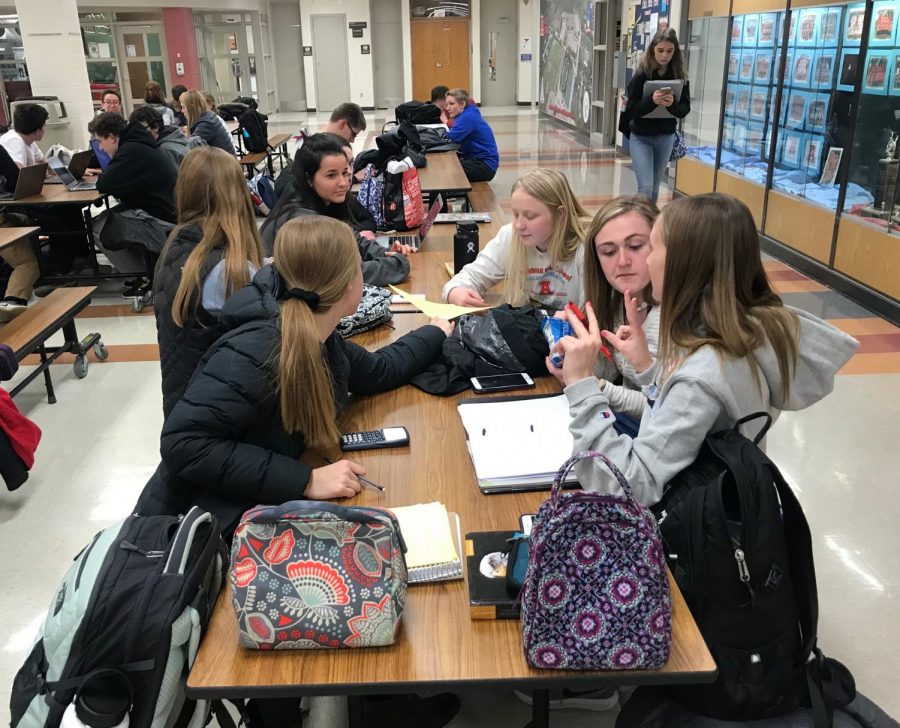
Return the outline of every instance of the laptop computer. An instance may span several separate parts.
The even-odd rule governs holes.
[[[16,186],[15,191],[11,193],[0,194],[0,200],[18,200],[38,194],[42,192],[44,182],[47,172],[48,164],[46,162],[24,167],[20,169]]]
[[[67,168],[75,178],[80,180],[84,178],[86,170],[91,166],[91,162],[94,156],[93,150],[85,150],[73,154]]]
[[[52,156],[47,160],[50,167],[56,174],[69,191],[90,191],[96,189],[96,180],[84,181],[78,181],[68,168],[61,162],[57,156]]]
[[[105,171],[110,163],[111,158],[100,146],[99,140],[95,139],[90,139],[90,145],[99,163],[101,170]]]
[[[395,242],[411,246],[417,250],[421,249],[425,238],[431,230],[443,204],[442,195],[437,195],[416,234],[394,235],[383,235],[376,238],[377,242],[386,247],[392,246]]]

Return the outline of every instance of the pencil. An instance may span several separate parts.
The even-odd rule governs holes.
[[[357,475],[356,477],[363,483],[368,485],[374,488],[380,492],[385,492],[386,488],[363,476]],[[336,462],[328,458],[324,458],[328,464],[333,464]]]

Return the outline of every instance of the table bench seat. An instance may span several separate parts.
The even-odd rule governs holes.
[[[78,339],[74,320],[76,315],[88,306],[96,286],[55,289],[12,321],[0,327],[0,343],[10,346],[19,362],[37,350],[41,364],[9,393],[14,397],[35,378],[43,372],[49,403],[53,405],[56,401],[49,369],[50,365],[64,353],[72,351],[75,355],[74,372],[79,379],[86,376],[88,368],[87,351],[93,348],[98,359],[104,360],[108,355],[98,333],[90,333],[82,340]],[[46,341],[61,329],[65,340],[59,347],[46,347]]]

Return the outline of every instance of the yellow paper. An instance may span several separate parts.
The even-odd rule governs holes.
[[[459,560],[451,533],[447,510],[440,502],[427,503],[391,509],[399,521],[404,540],[407,546],[406,560],[408,568],[412,569],[417,567],[457,562]]]
[[[477,307],[467,307],[446,303],[438,303],[419,298],[396,287],[391,284],[390,289],[396,294],[401,296],[408,302],[427,316],[432,317],[437,317],[451,320],[460,316],[487,310],[491,306]]]
[[[455,275],[453,265],[451,262],[445,262],[444,265],[446,270],[448,274],[451,278]]]

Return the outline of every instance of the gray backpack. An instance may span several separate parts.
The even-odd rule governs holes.
[[[176,723],[194,728],[204,726],[209,712],[209,704],[184,700],[184,684],[223,582],[227,557],[215,517],[195,506],[183,517],[133,515],[100,533],[76,556],[52,600],[34,645],[14,681],[10,700],[11,728],[57,728],[70,703],[80,718],[100,716],[104,724],[117,724],[128,714],[131,728],[162,728]]]

